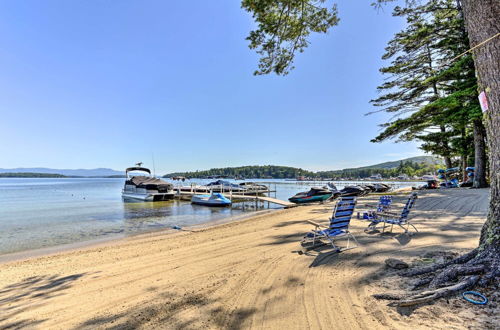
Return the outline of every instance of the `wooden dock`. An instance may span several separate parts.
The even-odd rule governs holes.
[[[284,207],[285,208],[289,208],[297,206],[297,204],[288,201],[284,201],[276,198],[265,196],[258,195],[254,195],[246,194],[248,195],[238,194],[234,194],[230,192],[228,193],[223,193],[224,196],[232,200],[255,201],[256,203],[260,201],[265,202],[276,204]],[[184,196],[186,197],[190,197],[194,195],[206,194],[208,193],[199,192],[177,191],[176,195],[180,198]]]
[[[297,204],[287,201],[280,200],[275,198],[265,196],[261,196],[255,195],[257,196],[246,195],[224,194],[226,197],[239,200],[247,200],[251,201],[254,200],[272,203],[275,204],[288,208],[297,206]]]

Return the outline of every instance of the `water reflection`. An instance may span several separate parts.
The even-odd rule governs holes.
[[[170,201],[148,202],[141,202],[126,200],[123,204],[123,216],[125,233],[134,233],[147,231],[162,228],[170,228],[175,225],[178,226],[186,226],[200,224],[200,219],[204,219],[205,222],[234,216],[251,210],[243,210],[237,207],[233,208],[229,207],[223,208],[213,208],[196,205],[194,205],[187,201],[182,201],[174,200]]]

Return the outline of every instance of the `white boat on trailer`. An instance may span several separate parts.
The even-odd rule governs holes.
[[[122,191],[122,197],[125,199],[130,199],[144,201],[161,201],[174,199],[175,194],[172,184],[152,176],[149,168],[141,167],[142,163],[138,163],[136,167],[131,167],[126,169],[126,179],[124,187]],[[130,175],[130,172],[138,172],[147,173],[147,175]]]

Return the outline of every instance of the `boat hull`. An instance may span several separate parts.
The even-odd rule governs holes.
[[[146,194],[142,194],[127,192],[123,192],[121,196],[125,199],[144,201],[161,201],[170,200],[174,199],[175,194],[173,193],[158,193]]]
[[[326,194],[324,195],[310,196],[294,198],[295,197],[289,198],[289,201],[298,204],[307,203],[324,201],[332,197],[332,194]]]
[[[221,195],[221,197],[219,198],[214,198],[209,195],[193,195],[191,200],[192,204],[207,206],[214,207],[222,207],[229,206],[233,203],[230,200]]]
[[[210,202],[196,201],[192,201],[192,205],[193,204],[205,206],[216,207],[224,207],[229,206],[232,204],[230,203],[214,203]]]

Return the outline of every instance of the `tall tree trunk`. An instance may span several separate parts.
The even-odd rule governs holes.
[[[466,134],[465,125],[464,125],[461,130],[461,136],[462,140],[461,145],[462,143],[461,158],[462,179],[462,183],[463,182],[467,181],[468,178],[466,169],[468,166],[468,157],[469,153],[468,146],[466,142]]]
[[[452,162],[450,157],[444,157],[445,164],[446,168],[451,168],[452,166]]]
[[[473,188],[484,188],[488,186],[486,178],[486,164],[487,160],[486,156],[485,129],[481,119],[477,117],[473,122],[474,147],[475,155],[475,162],[474,166],[475,168],[473,184]]]
[[[465,154],[461,155],[461,159],[462,175],[462,181],[465,182],[467,181],[468,177],[466,170],[465,170],[468,166],[467,159],[467,155],[463,155]]]
[[[485,120],[490,158],[490,169],[491,183],[490,204],[488,216],[481,233],[480,247],[498,249],[500,245],[500,64],[500,36],[473,50],[474,61],[478,76],[479,89],[486,92],[489,105],[489,109],[485,115]],[[475,46],[500,32],[500,0],[462,0],[462,4],[471,47]]]
[[[442,158],[444,158],[446,168],[450,168],[452,167],[451,154],[447,138],[443,138],[443,140],[441,141],[444,151],[445,149],[446,155]],[[446,130],[445,126],[441,125],[440,128],[441,133],[445,133],[447,131]],[[438,87],[434,86],[435,92],[437,96],[437,88]]]

